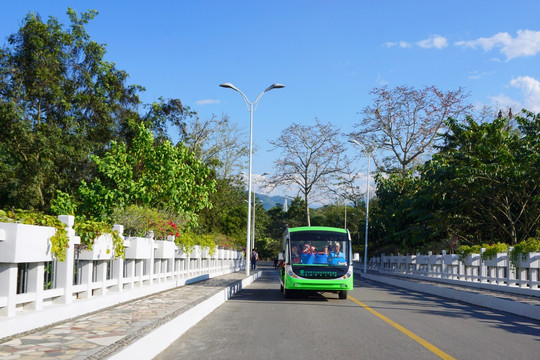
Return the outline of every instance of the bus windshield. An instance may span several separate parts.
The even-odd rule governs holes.
[[[299,231],[290,233],[290,263],[293,265],[334,266],[348,266],[349,260],[348,237],[346,233],[333,232],[329,231]]]

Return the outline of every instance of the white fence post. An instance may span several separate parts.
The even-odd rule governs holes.
[[[69,245],[66,251],[66,258],[64,262],[58,262],[56,267],[57,271],[57,286],[64,289],[63,295],[58,298],[56,302],[65,304],[69,304],[73,302],[73,282],[75,258],[75,245],[80,244],[80,237],[76,236],[73,228],[74,222],[74,216],[70,215],[59,215],[58,219],[66,225],[66,230],[69,241]]]
[[[44,262],[39,262],[35,263],[30,263],[28,271],[28,286],[27,293],[34,293],[34,299],[30,303],[27,308],[31,310],[41,310],[43,307],[44,268]]]
[[[9,263],[0,263],[0,300],[3,296],[5,299],[5,306],[0,308],[0,315],[5,316],[14,316],[16,309],[17,276],[18,268],[17,264]]]

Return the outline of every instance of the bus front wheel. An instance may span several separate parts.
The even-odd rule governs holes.
[[[339,292],[339,299],[347,299],[347,290],[343,290]]]

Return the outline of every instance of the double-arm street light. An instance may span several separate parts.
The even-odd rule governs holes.
[[[352,139],[348,141],[361,147],[365,154],[368,160],[367,178],[366,183],[367,183],[366,190],[366,216],[365,239],[364,262],[364,273],[368,272],[367,271],[367,258],[368,236],[368,230],[369,208],[369,187],[370,165],[370,160],[373,155],[373,152],[368,152],[365,146],[356,140]]]
[[[244,93],[232,84],[227,82],[218,86],[232,89],[235,91],[239,92],[242,96],[250,113],[250,131],[249,154],[248,196],[247,228],[246,253],[246,275],[249,276],[250,268],[250,252],[251,208],[251,196],[252,174],[252,140],[253,118],[253,113],[259,101],[263,94],[273,89],[277,89],[285,87],[284,85],[277,83],[273,84],[260,93],[254,102],[250,102]]]

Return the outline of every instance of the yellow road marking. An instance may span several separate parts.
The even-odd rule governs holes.
[[[444,352],[430,343],[399,324],[371,308],[367,305],[357,300],[349,295],[348,298],[362,307],[371,313],[397,329],[417,342],[441,358],[447,360],[457,360]]]

